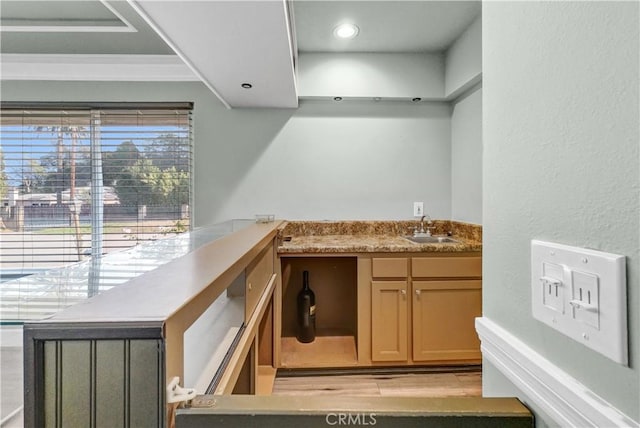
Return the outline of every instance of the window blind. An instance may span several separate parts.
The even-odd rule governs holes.
[[[89,106],[69,105],[2,106],[0,110],[0,272],[4,280],[41,270],[59,267],[136,245],[141,242],[162,238],[189,230],[192,193],[192,130],[190,105],[147,104],[140,106],[118,104]]]

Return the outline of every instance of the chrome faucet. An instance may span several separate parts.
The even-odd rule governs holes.
[[[414,236],[423,236],[427,237],[431,236],[431,229],[433,229],[434,228],[429,226],[432,224],[432,220],[429,215],[426,215],[426,214],[421,217],[420,222],[420,229],[415,228],[414,232]],[[425,227],[425,223],[424,221],[426,217],[427,219],[427,227]]]

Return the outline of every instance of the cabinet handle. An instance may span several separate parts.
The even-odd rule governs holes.
[[[401,289],[401,294],[404,296],[406,296],[406,291],[405,289]]]
[[[415,293],[418,299],[421,295],[421,291],[420,289],[416,289],[415,292]]]

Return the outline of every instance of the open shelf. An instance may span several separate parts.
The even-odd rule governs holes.
[[[349,367],[357,365],[357,356],[355,336],[351,335],[343,335],[344,331],[322,331],[318,333],[325,335],[318,335],[314,341],[310,343],[301,343],[294,337],[283,337],[281,346],[282,352],[282,357],[281,364],[283,368],[311,368],[334,367]]]
[[[352,367],[358,364],[357,345],[357,258],[330,256],[314,257],[281,257],[283,286],[280,367],[284,368],[345,367]],[[298,342],[296,338],[297,326],[297,296],[302,287],[302,274],[305,270],[309,271],[310,286],[316,296],[316,338],[313,343],[306,344]]]

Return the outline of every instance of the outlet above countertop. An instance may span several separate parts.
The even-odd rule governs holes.
[[[386,253],[449,252],[476,252],[482,250],[482,226],[473,224],[444,220],[433,220],[434,236],[445,236],[449,235],[458,242],[452,243],[414,243],[403,237],[411,235],[417,221],[294,221],[288,222],[281,227],[278,233],[279,239],[278,254],[345,253]]]

